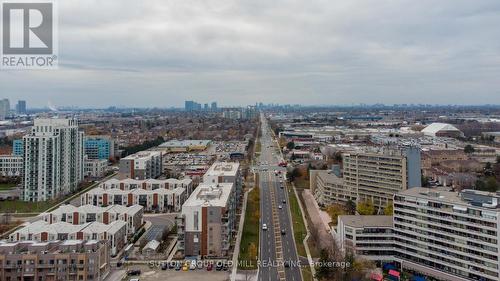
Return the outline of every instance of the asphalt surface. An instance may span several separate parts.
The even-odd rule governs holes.
[[[286,192],[285,183],[283,176],[285,175],[287,169],[277,166],[281,160],[275,141],[272,138],[270,129],[266,120],[261,116],[262,131],[261,134],[261,154],[257,161],[258,162],[256,168],[259,172],[260,190],[261,214],[259,259],[260,263],[258,281],[265,281],[283,280],[292,281],[302,281],[300,269],[297,263],[298,257],[293,235],[291,224],[291,218],[288,201],[288,193]],[[267,224],[267,230],[263,230],[262,225]],[[277,176],[275,171],[282,171]],[[289,266],[285,266],[285,262],[289,262]],[[282,208],[279,209],[280,204]]]

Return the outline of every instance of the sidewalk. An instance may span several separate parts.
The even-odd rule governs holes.
[[[234,247],[232,262],[233,260],[233,266],[231,276],[231,281],[235,281],[236,279],[238,264],[238,258],[240,249],[240,245],[242,236],[244,223],[247,204],[247,199],[249,192],[253,190],[254,186],[252,188],[246,191],[243,198],[243,204],[241,212],[237,235],[236,239],[235,248]]]
[[[303,205],[301,201],[297,190],[295,186],[296,185],[292,183],[293,192],[297,199],[302,216],[307,232],[307,234],[303,240],[303,243],[305,247],[307,258],[313,278],[313,280],[317,280],[314,276],[316,275],[316,271],[314,266],[311,264],[313,264],[313,260],[310,249],[309,248],[308,240],[310,237],[310,227],[308,222],[306,218],[306,214]],[[303,280],[303,274],[301,270],[301,275]]]
[[[310,190],[303,190],[302,195],[304,199],[305,207],[312,223],[310,227],[314,227],[317,231],[319,237],[318,242],[320,248],[327,248],[333,241],[333,237],[330,232],[329,224],[331,221],[327,213],[325,217],[325,212],[320,209],[316,201],[313,196],[310,192]]]

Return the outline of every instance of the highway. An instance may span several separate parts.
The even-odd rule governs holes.
[[[260,229],[259,259],[260,261],[258,281],[265,281],[283,280],[294,281],[302,281],[299,265],[297,265],[298,257],[293,235],[289,206],[288,193],[286,192],[284,176],[286,173],[286,169],[278,166],[281,159],[276,143],[272,138],[272,134],[266,119],[261,114],[261,153],[258,159],[256,168],[259,172],[261,218]],[[277,176],[275,171],[281,171]],[[264,223],[268,229],[263,229]]]

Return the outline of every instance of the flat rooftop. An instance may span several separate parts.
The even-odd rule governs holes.
[[[131,160],[147,158],[155,156],[161,156],[161,152],[157,151],[141,151],[134,154],[122,158],[122,160]]]
[[[217,206],[224,207],[226,206],[232,192],[234,184],[232,183],[223,183],[213,184],[201,183],[190,196],[186,201],[183,206]]]
[[[397,193],[406,196],[412,196],[424,199],[439,201],[453,204],[485,208],[500,211],[500,193],[496,193],[465,189],[460,192],[454,191],[449,188],[443,187],[435,187],[431,188],[419,187],[414,187]]]
[[[207,171],[204,176],[236,176],[237,173],[239,168],[239,163],[237,162],[215,162]]]
[[[338,218],[339,222],[342,221],[345,225],[358,228],[375,227],[393,227],[393,216],[366,215],[343,215]]]
[[[168,148],[177,147],[181,147],[200,146],[208,146],[211,142],[211,140],[170,140],[159,145],[159,147]]]

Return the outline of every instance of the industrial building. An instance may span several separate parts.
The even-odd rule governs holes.
[[[455,138],[464,136],[463,132],[462,132],[454,126],[449,124],[443,123],[433,123],[426,127],[420,132],[425,133],[423,134],[427,136],[440,137],[450,137]]]
[[[163,149],[168,152],[171,153],[189,152],[194,151],[202,151],[206,149],[211,144],[211,140],[170,140],[158,146],[159,149]]]

